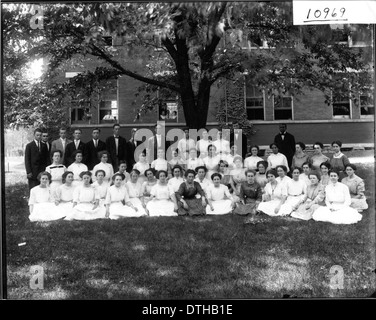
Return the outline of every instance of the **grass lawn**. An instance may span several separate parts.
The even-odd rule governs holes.
[[[363,213],[363,219],[355,225],[339,225],[310,221],[300,221],[282,217],[268,217],[264,223],[253,225],[244,223],[244,217],[230,215],[192,218],[180,217],[132,218],[115,221],[108,220],[86,221],[59,221],[48,223],[29,223],[27,201],[28,193],[24,174],[6,173],[7,277],[9,299],[184,299],[235,298],[281,298],[285,295],[300,297],[369,297],[375,290],[375,236],[374,173],[372,164],[359,164],[358,175],[366,179],[367,195],[370,208]],[[29,285],[31,274],[29,268],[34,265],[44,266],[44,289],[32,290]],[[335,265],[340,266],[344,272],[343,289],[335,290],[330,289],[331,274],[329,269]]]

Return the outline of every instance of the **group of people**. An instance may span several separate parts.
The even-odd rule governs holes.
[[[333,155],[329,158],[323,154],[323,143],[317,142],[313,143],[314,153],[309,156],[305,151],[306,145],[301,142],[295,142],[294,136],[287,132],[285,123],[280,125],[280,131],[269,146],[272,151],[270,155],[261,158],[259,146],[252,145],[247,154],[247,137],[239,131],[237,124],[229,140],[224,139],[220,129],[215,140],[211,140],[208,131],[204,129],[199,141],[189,138],[189,129],[185,130],[185,136],[171,152],[170,160],[166,159],[166,151],[170,145],[161,132],[160,123],[155,126],[155,135],[147,140],[147,148],[134,159],[134,152],[140,143],[133,138],[137,130],[133,129],[129,141],[119,135],[120,124],[113,125],[113,134],[104,141],[99,140],[100,129],[92,129],[92,140],[84,144],[80,139],[81,130],[74,129],[74,142],[66,139],[66,130],[60,128],[60,138],[51,143],[51,163],[34,171],[30,170],[30,153],[39,153],[38,165],[46,162],[43,158],[47,152],[40,147],[42,131],[36,129],[34,133],[35,140],[27,145],[25,155],[25,164],[28,176],[30,189],[29,208],[31,221],[68,220],[88,220],[104,218],[117,219],[123,217],[197,215],[214,214],[219,215],[233,213],[253,217],[261,213],[271,216],[290,216],[298,219],[324,221],[340,224],[356,223],[362,219],[362,211],[368,208],[363,179],[356,175],[356,168],[341,151],[342,142],[336,141],[332,142]],[[146,155],[151,153],[154,160],[148,163]]]

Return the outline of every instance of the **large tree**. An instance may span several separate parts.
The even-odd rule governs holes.
[[[344,74],[342,86],[345,90],[358,90],[363,85],[368,83],[368,73],[355,71],[367,71],[367,65],[363,58],[363,52],[333,42],[330,26],[308,26],[300,27],[292,25],[292,3],[191,2],[187,3],[121,3],[59,4],[43,5],[43,29],[30,30],[31,14],[24,14],[19,7],[12,9],[12,19],[2,19],[5,27],[30,40],[26,56],[46,56],[49,60],[48,79],[59,73],[62,64],[77,57],[95,57],[105,63],[96,69],[80,76],[76,84],[100,83],[101,79],[128,76],[144,83],[146,92],[144,108],[156,105],[156,100],[149,94],[158,88],[162,93],[179,95],[187,125],[192,128],[204,128],[207,118],[212,86],[227,78],[234,81],[245,73],[259,86],[271,94],[277,95],[286,92],[296,95],[301,94],[305,88],[317,88],[328,93],[336,84],[331,78],[338,72]],[[143,73],[133,67],[132,61],[137,54],[148,61],[147,67]],[[248,50],[247,45],[256,39],[267,42],[270,49]],[[108,42],[109,37],[122,46],[111,46]],[[351,28],[345,28],[343,32],[351,32]],[[21,34],[25,27],[29,32]]]

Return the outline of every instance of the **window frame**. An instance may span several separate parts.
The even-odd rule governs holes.
[[[292,99],[291,100],[291,108],[281,107],[283,108],[277,108],[277,110],[291,110],[291,119],[276,119],[276,115],[275,98],[275,94],[272,95],[273,114],[273,120],[278,121],[289,120],[294,121],[294,99],[293,95],[289,95],[285,94],[280,96],[281,99],[288,98]]]
[[[256,86],[255,85],[251,85],[251,88],[252,86],[254,92],[258,90],[261,94],[261,96],[257,96],[251,97],[247,96],[247,82],[245,77],[244,86],[244,105],[247,116],[247,120],[256,121],[265,121],[266,116],[265,103],[265,91],[264,89],[260,89]],[[248,114],[248,109],[255,109],[259,110],[262,109],[263,115],[263,119],[249,119]],[[247,98],[260,98],[258,97],[262,97],[262,108],[260,107],[248,107],[247,104]]]

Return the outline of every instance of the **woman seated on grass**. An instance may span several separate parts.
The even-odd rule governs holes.
[[[245,172],[246,176],[246,181],[241,184],[240,191],[240,202],[236,208],[234,209],[234,213],[241,215],[256,214],[256,210],[259,204],[262,200],[262,191],[260,185],[255,181],[255,177],[256,173],[254,170],[248,170]]]
[[[268,181],[264,189],[263,200],[258,206],[257,211],[262,212],[270,216],[275,216],[279,215],[279,212],[281,207],[285,201],[287,197],[287,189],[282,183],[278,183],[276,179],[278,175],[276,170],[272,169],[267,171],[267,175]]]
[[[206,178],[207,172],[208,171],[206,167],[204,166],[200,166],[196,168],[195,171],[197,174],[197,175],[194,181],[198,182],[205,193],[209,186],[213,184],[214,183],[210,180]]]
[[[140,172],[139,179],[141,183],[141,184],[147,180],[146,176],[145,171],[150,168],[150,166],[148,162],[146,160],[146,154],[145,152],[141,152],[139,155],[138,160],[133,166],[133,169],[137,169]]]
[[[320,165],[321,183],[324,187],[329,184],[330,180],[329,174],[329,170],[331,170],[331,165],[328,161],[321,163]]]
[[[287,169],[287,173],[289,170],[288,162],[286,156],[281,153],[279,153],[279,150],[277,144],[273,143],[269,146],[272,151],[272,153],[268,156],[267,160],[269,169],[276,169],[276,167],[280,165],[284,165]]]
[[[103,151],[98,152],[98,157],[100,161],[99,163],[95,165],[92,171],[94,174],[99,170],[103,170],[105,173],[104,182],[109,185],[111,181],[111,179],[114,174],[114,172],[112,164],[108,163],[109,155],[109,153],[105,150]],[[97,176],[93,176],[93,181],[95,181]]]
[[[53,194],[57,188],[58,187],[63,184],[62,180],[62,176],[65,171],[66,171],[66,167],[64,165],[60,164],[60,160],[62,156],[62,151],[58,150],[56,150],[52,152],[52,164],[46,167],[45,171],[50,173],[51,175],[51,181],[49,185],[50,189]]]
[[[138,208],[134,206],[130,200],[128,192],[126,187],[121,184],[124,179],[124,175],[117,173],[112,177],[114,184],[108,188],[105,202],[106,212],[105,217],[111,219],[116,220],[120,218],[131,217],[139,217],[145,214],[145,212],[141,213],[139,212]]]
[[[217,172],[221,175],[221,184],[222,184],[228,187],[231,194],[233,192],[231,184],[231,176],[230,172],[228,168],[229,166],[227,162],[228,161],[222,160],[219,161]]]
[[[38,174],[38,179],[41,183],[30,190],[30,195],[28,203],[29,207],[29,220],[33,222],[36,221],[48,221],[57,220],[65,217],[65,212],[58,207],[54,202],[54,199],[49,186],[49,182],[51,178],[50,173],[46,172],[42,172]]]
[[[155,170],[150,168],[145,171],[145,174],[147,179],[142,185],[142,189],[141,189],[144,199],[144,203],[147,204],[150,199],[150,194],[151,190],[157,183],[158,182],[155,176]]]
[[[99,206],[103,212],[104,209],[105,211],[105,201],[108,189],[110,185],[107,180],[105,182],[105,178],[106,174],[104,170],[100,169],[95,172],[96,181],[92,183],[92,185],[96,190],[98,194],[99,198]]]
[[[92,173],[89,171],[85,171],[80,173],[80,177],[83,183],[76,187],[73,194],[73,208],[71,212],[66,216],[65,220],[93,220],[97,219],[104,218],[105,214],[104,209],[99,207],[99,195],[94,186],[90,185]]]
[[[230,172],[231,177],[230,182],[231,187],[233,191],[233,199],[237,204],[240,200],[240,189],[241,185],[246,179],[245,175],[245,171],[243,167],[242,157],[240,156],[235,156],[233,160],[234,166],[232,170]]]
[[[74,179],[72,183],[73,187],[78,187],[76,186],[82,185],[82,180],[80,176],[81,173],[84,172],[88,171],[88,167],[84,164],[82,162],[83,157],[83,153],[81,150],[77,150],[73,152],[72,156],[75,161],[69,167],[68,165],[67,171],[71,171],[74,175]]]
[[[131,180],[126,183],[126,186],[128,190],[129,200],[133,205],[133,206],[137,208],[139,213],[142,215],[147,215],[146,209],[146,205],[144,202],[142,190],[142,184],[139,180],[139,176],[140,172],[136,169],[134,169],[130,172],[130,176]]]
[[[118,173],[123,174],[125,178],[124,179],[122,182],[122,185],[125,186],[125,185],[130,179],[130,174],[126,171],[127,167],[127,162],[125,160],[121,160],[119,163],[119,168],[117,172],[114,174]]]
[[[266,171],[268,167],[268,162],[264,160],[263,161],[259,161],[257,164],[257,171],[255,176],[255,180],[260,186],[263,193],[264,189],[264,188],[268,181],[267,177],[266,176]]]
[[[245,158],[244,163],[244,167],[249,170],[255,170],[257,169],[257,165],[260,161],[264,161],[263,160],[262,158],[258,156],[259,152],[259,146],[255,145],[254,145],[250,147],[251,155]]]
[[[351,198],[350,194],[349,189],[344,183],[338,182],[339,178],[339,173],[335,171],[331,170],[329,174],[330,178],[330,182],[325,188],[325,202],[326,206],[320,207],[314,212],[312,218],[317,221],[330,222],[336,224],[351,224],[356,223],[362,219],[362,216],[357,210],[350,207],[351,203]]]
[[[185,166],[185,162],[186,160],[181,158],[181,157],[179,154],[179,149],[176,149],[171,151],[171,160],[168,161],[168,172],[172,172],[172,176],[174,176],[173,172],[173,168],[178,165],[181,169],[180,173],[180,177],[182,178],[184,173]],[[182,155],[185,156],[185,155],[186,154]]]
[[[287,193],[287,197],[279,212],[279,214],[284,216],[289,215],[299,207],[301,203],[303,203],[307,197],[307,187],[306,183],[299,178],[301,170],[298,166],[292,170],[292,176],[293,178],[288,181],[286,185]]]
[[[342,142],[338,140],[334,141],[333,141],[331,145],[334,152],[333,156],[330,160],[331,168],[339,173],[340,178],[339,179],[340,183],[345,176],[346,178],[345,168],[350,162],[346,155],[345,155],[341,152]]]
[[[287,187],[287,183],[292,180],[291,179],[287,174],[288,170],[289,169],[285,166],[283,165],[278,165],[276,168],[276,169],[278,176],[276,179],[277,182],[282,184],[283,185]]]
[[[314,150],[314,154],[310,157],[310,160],[309,160],[312,166],[312,170],[319,170],[320,164],[324,162],[329,161],[329,158],[321,153],[324,148],[324,145],[320,142],[315,142],[313,146]]]
[[[180,186],[184,181],[184,178],[181,177],[181,174],[183,170],[181,166],[179,165],[175,165],[172,169],[173,177],[168,180],[168,185],[174,193],[178,191]]]
[[[219,173],[213,173],[211,177],[212,178],[213,184],[209,186],[207,190],[206,189],[207,199],[209,204],[206,208],[206,213],[209,214],[219,215],[231,213],[235,205],[233,197],[230,193],[228,187],[220,183],[221,177]]]
[[[157,179],[159,180],[152,188],[150,192],[150,200],[146,206],[148,213],[149,211],[149,216],[177,216],[178,207],[177,206],[176,199],[174,194],[169,187],[167,183],[167,171],[163,170],[157,171]]]
[[[73,208],[73,193],[75,188],[74,188],[72,184],[73,180],[73,172],[67,171],[65,171],[62,176],[62,180],[63,184],[56,189],[55,192],[54,196],[55,204],[60,207],[62,211],[67,213],[70,212]]]
[[[310,184],[307,188],[306,196],[303,202],[299,206],[296,210],[291,213],[292,217],[304,220],[310,220],[314,212],[320,205],[324,205],[325,193],[325,188],[320,182],[320,175],[316,172],[311,172],[309,175],[310,180]]]
[[[308,187],[311,183],[309,176],[309,175],[311,171],[312,165],[308,162],[304,162],[302,165],[302,172],[299,177],[299,179],[306,183],[306,184]]]
[[[351,200],[351,207],[361,212],[364,210],[368,209],[368,206],[364,192],[365,192],[365,185],[363,179],[356,175],[355,173],[357,169],[354,164],[346,164],[345,169],[347,176],[341,182],[348,186],[350,192]]]
[[[157,159],[153,160],[151,163],[151,168],[155,170],[157,172],[161,170],[165,171],[167,172],[170,168],[170,167],[167,160],[165,158],[165,153],[163,149],[162,148],[158,148],[157,153]]]
[[[194,181],[195,175],[195,171],[188,169],[185,173],[186,180],[180,186],[177,192],[175,193],[177,201],[178,207],[178,215],[187,215],[191,216],[200,215],[205,215],[205,208],[207,204],[206,200],[205,193],[198,182]]]

